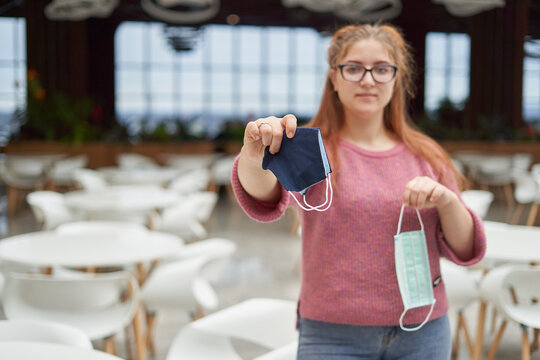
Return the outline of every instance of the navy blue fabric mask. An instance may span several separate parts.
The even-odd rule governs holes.
[[[280,149],[276,154],[271,154],[268,147],[266,147],[262,164],[262,168],[271,170],[277,178],[281,185],[290,192],[298,192],[303,195],[304,203],[306,207],[299,203],[297,198],[293,195],[294,198],[302,209],[309,211],[313,210],[322,211],[327,210],[331,204],[332,192],[330,177],[331,169],[321,135],[319,128],[297,128],[294,138],[286,138],[285,130]],[[324,180],[327,179],[326,200],[323,204],[316,206],[308,205],[305,199],[308,188]],[[330,202],[328,197],[330,191]]]

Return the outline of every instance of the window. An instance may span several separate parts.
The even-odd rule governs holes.
[[[530,40],[525,42],[525,51],[523,77],[523,117],[526,123],[535,124],[539,131],[540,129],[540,40]]]
[[[11,132],[10,127],[10,121],[15,110],[25,107],[26,97],[26,43],[25,20],[21,18],[0,18],[0,59],[0,143],[3,144],[7,141]]]
[[[433,114],[439,107],[443,100],[448,100],[461,109],[469,95],[470,46],[470,39],[467,34],[447,33],[442,33],[432,32],[427,34],[426,41],[425,82],[425,93],[424,106],[426,113]]]
[[[202,119],[210,136],[215,135],[222,121],[291,113],[301,117],[312,117],[317,110],[324,84],[327,68],[325,54],[329,39],[321,35],[313,29],[303,28],[210,25],[201,29],[197,43],[191,51],[176,51],[168,44],[164,25],[159,23],[125,22],[118,28],[115,39],[116,53],[116,87],[115,91],[117,116],[123,122],[133,125],[133,129],[140,129],[144,120],[155,124],[168,119]]]

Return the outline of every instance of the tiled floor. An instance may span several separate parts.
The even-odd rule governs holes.
[[[269,297],[295,300],[298,295],[300,280],[299,272],[300,240],[291,231],[293,220],[292,213],[287,213],[285,217],[277,222],[269,224],[256,223],[248,218],[233,200],[232,201],[223,193],[212,217],[207,226],[211,237],[225,237],[238,243],[238,249],[216,289],[220,298],[220,309],[253,297]],[[156,333],[157,355],[155,359],[161,360],[166,358],[167,351],[175,335],[189,320],[186,313],[158,314]],[[4,237],[9,235],[37,230],[31,212],[26,208],[12,218],[0,217],[0,236]],[[518,325],[508,324],[496,359],[520,359],[521,334]],[[492,206],[488,215],[489,220],[503,221],[507,219],[502,196],[497,195],[496,201]],[[236,346],[245,359],[249,359],[265,350],[251,344],[236,342]],[[476,305],[472,305],[466,313],[470,334],[475,335]],[[490,320],[486,326],[485,354],[494,337],[490,332]],[[469,358],[463,341],[458,359],[463,360]],[[453,329],[455,326],[456,313],[451,309],[450,313]],[[531,359],[540,359],[540,354],[535,352]]]

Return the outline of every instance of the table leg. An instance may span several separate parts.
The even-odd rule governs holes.
[[[484,326],[485,320],[485,316],[487,304],[484,300],[480,300],[478,318],[477,328],[473,358],[473,360],[481,360],[482,356],[483,348]]]

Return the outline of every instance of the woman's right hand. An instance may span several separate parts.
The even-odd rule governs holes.
[[[247,156],[251,160],[261,162],[264,155],[264,150],[268,145],[270,153],[274,154],[278,152],[282,142],[283,134],[283,130],[286,130],[286,136],[291,139],[295,134],[297,126],[297,120],[294,115],[289,114],[281,118],[272,116],[265,118],[261,118],[250,122],[246,125],[242,151],[242,156]]]

